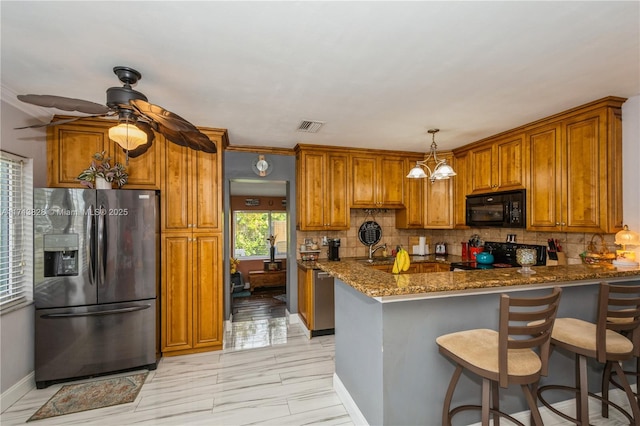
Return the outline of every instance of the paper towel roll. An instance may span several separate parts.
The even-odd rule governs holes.
[[[422,255],[428,254],[428,249],[426,246],[426,237],[422,236],[420,237],[419,238],[419,242],[421,256]]]
[[[423,247],[425,246],[426,242],[426,237],[419,237],[419,245]]]

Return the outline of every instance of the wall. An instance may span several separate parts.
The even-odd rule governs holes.
[[[17,385],[34,371],[34,304],[30,303],[24,306],[0,314],[0,391],[2,395],[2,411],[13,402],[8,390]],[[33,120],[29,119],[29,115],[2,100],[1,107],[1,124],[0,149],[25,157],[33,159],[34,179],[34,187],[46,187],[46,133],[44,129],[35,129],[15,130],[14,127],[34,124]],[[33,386],[31,381],[26,385]]]
[[[231,207],[231,202],[229,192],[229,185],[231,180],[250,180],[257,183],[267,181],[287,182],[287,207],[289,228],[287,238],[289,243],[285,269],[295,271],[295,268],[291,269],[296,259],[296,250],[294,244],[295,227],[296,219],[294,198],[296,189],[295,184],[295,156],[265,154],[273,166],[273,170],[268,176],[260,177],[255,174],[252,169],[252,163],[260,152],[250,152],[226,151],[224,159],[224,209],[226,213],[224,221],[224,246],[223,250],[225,262],[225,270],[224,274],[226,289],[230,288],[229,262],[231,246],[231,217],[228,213]],[[297,274],[287,273],[287,309],[289,313],[297,313]],[[230,293],[225,290],[225,319],[228,320],[230,316]]]
[[[640,95],[629,98],[622,106],[623,124],[623,212],[624,222],[628,225],[630,229],[640,233],[640,177],[638,174],[638,165],[640,162]],[[640,247],[635,247],[636,259],[640,259]]]

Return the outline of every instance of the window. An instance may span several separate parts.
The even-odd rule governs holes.
[[[32,219],[32,197],[31,162],[26,159],[0,151],[0,298],[0,310],[13,306],[28,299],[31,294],[31,274],[27,265],[31,263],[32,240],[32,232],[28,222]]]
[[[270,244],[268,240],[269,236],[274,235],[275,237],[276,256],[281,255],[286,255],[287,239],[287,213],[278,211],[234,211],[234,253],[235,257],[270,257]]]

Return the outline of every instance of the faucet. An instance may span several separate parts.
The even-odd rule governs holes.
[[[386,243],[375,247],[373,245],[369,245],[369,257],[368,255],[369,260],[372,260],[373,256],[373,255],[377,250],[381,249],[385,249],[387,248],[387,244]]]

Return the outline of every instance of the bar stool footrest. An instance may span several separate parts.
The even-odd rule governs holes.
[[[573,392],[577,399],[578,395],[579,389],[570,386],[558,385],[546,385],[538,388],[537,393],[538,400],[548,409],[557,415],[576,424],[581,423],[576,419],[560,411],[547,402],[542,395],[542,391],[553,390],[561,390]],[[620,412],[633,424],[633,417],[629,415],[625,409],[617,404],[600,396],[590,392],[588,392],[588,396],[596,399],[605,404],[614,408]]]
[[[462,411],[475,410],[481,411],[483,406],[477,405],[463,405],[453,408],[449,413],[449,418],[451,419],[458,413]],[[491,415],[494,415],[494,422],[495,420],[495,415],[499,416],[498,417],[507,419],[515,424],[519,426],[527,426],[508,414],[498,410],[491,408],[490,407],[489,411]]]

